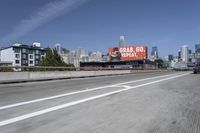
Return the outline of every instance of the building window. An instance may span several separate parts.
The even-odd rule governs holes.
[[[15,53],[20,53],[20,48],[13,48]]]
[[[26,60],[22,60],[22,64],[27,64],[29,62]]]
[[[28,49],[23,48],[22,51],[23,53],[27,53],[28,51]]]
[[[38,50],[35,51],[36,54],[40,54],[40,51]]]
[[[33,61],[30,61],[29,64],[33,64]]]
[[[35,55],[35,59],[39,59],[39,55]]]
[[[39,61],[35,61],[35,64],[38,65],[39,63]]]
[[[15,54],[15,58],[20,58],[20,54]]]
[[[43,56],[41,56],[42,60],[44,60],[46,58]]]
[[[29,54],[33,54],[33,50],[29,50]]]
[[[41,51],[41,54],[44,55],[45,55],[45,51]]]
[[[20,61],[19,60],[15,60],[15,64],[20,64]]]
[[[27,54],[22,54],[22,58],[25,59],[27,58]]]
[[[33,55],[29,55],[29,58],[32,59],[33,59]]]

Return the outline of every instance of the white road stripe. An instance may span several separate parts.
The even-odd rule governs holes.
[[[20,106],[29,104],[34,103],[40,102],[48,100],[50,100],[54,99],[68,96],[78,94],[87,92],[94,91],[98,90],[112,87],[116,87],[120,85],[123,85],[131,83],[139,82],[149,80],[160,78],[171,76],[176,75],[178,74],[171,74],[169,75],[157,76],[155,77],[147,78],[133,81],[125,82],[112,85],[105,86],[93,88],[92,89],[88,89],[74,92],[67,93],[53,96],[42,98],[28,101],[24,102],[17,103],[3,106],[0,107],[0,111],[1,110],[7,109]]]
[[[130,90],[136,88],[145,86],[161,82],[169,80],[180,77],[188,75],[190,73],[185,73],[187,74],[182,74],[180,75],[167,78],[151,82],[135,86],[134,86],[130,88],[123,89],[111,92],[99,95],[98,95],[91,97],[76,101],[75,101],[68,103],[64,104],[49,108],[39,111],[31,113],[21,116],[13,118],[3,121],[0,122],[0,127],[10,124],[14,123],[27,119],[38,116],[45,114],[62,109],[75,105],[76,105],[90,101],[104,97],[108,96],[122,92]]]

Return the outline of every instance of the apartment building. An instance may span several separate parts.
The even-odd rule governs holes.
[[[46,55],[46,49],[42,48],[40,43],[32,43],[34,44],[30,46],[28,45],[19,44],[17,43],[18,44],[13,44],[12,46],[4,48],[0,50],[0,57],[1,61],[3,61],[12,62],[12,66],[38,66],[40,62]]]

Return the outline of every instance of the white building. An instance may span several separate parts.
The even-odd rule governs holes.
[[[60,53],[61,55],[61,44],[57,43],[54,45],[54,47],[59,55]]]
[[[84,56],[85,56],[85,50],[83,48],[79,48],[75,50],[75,54],[76,58],[80,58]]]
[[[69,55],[68,56],[68,63],[73,64],[73,61],[75,57],[75,51],[70,51]]]
[[[75,51],[71,51],[68,55],[68,63],[73,64],[74,64],[75,67],[80,67],[80,62],[101,62],[102,60],[102,53],[100,51],[94,52],[89,52],[87,56],[85,53],[85,50],[81,48],[76,49]]]
[[[95,52],[90,52],[89,56],[88,57],[88,62],[101,62],[102,60],[102,53],[99,51]]]
[[[189,59],[189,49],[187,45],[183,45],[181,48],[181,58],[183,62],[188,63]]]
[[[46,50],[38,46],[42,46],[38,43],[33,43],[33,45],[31,46],[20,44],[16,43],[11,46],[0,50],[0,57],[1,61],[12,62],[12,66],[35,66],[39,65],[40,61],[46,56]]]

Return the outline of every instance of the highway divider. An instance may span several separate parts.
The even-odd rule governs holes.
[[[54,71],[36,72],[0,72],[0,83],[13,83],[20,82],[37,81],[52,80],[56,79],[60,79],[77,78],[90,77],[101,76],[114,75],[125,74],[129,74],[132,72],[129,70],[106,70],[104,71]]]
[[[26,82],[39,81],[52,80],[65,79],[76,78],[95,77],[100,76],[119,75],[135,73],[146,73],[153,72],[170,71],[165,69],[163,70],[100,70],[82,71],[40,71],[36,72],[32,71],[22,72],[0,72],[0,84],[11,83]]]

